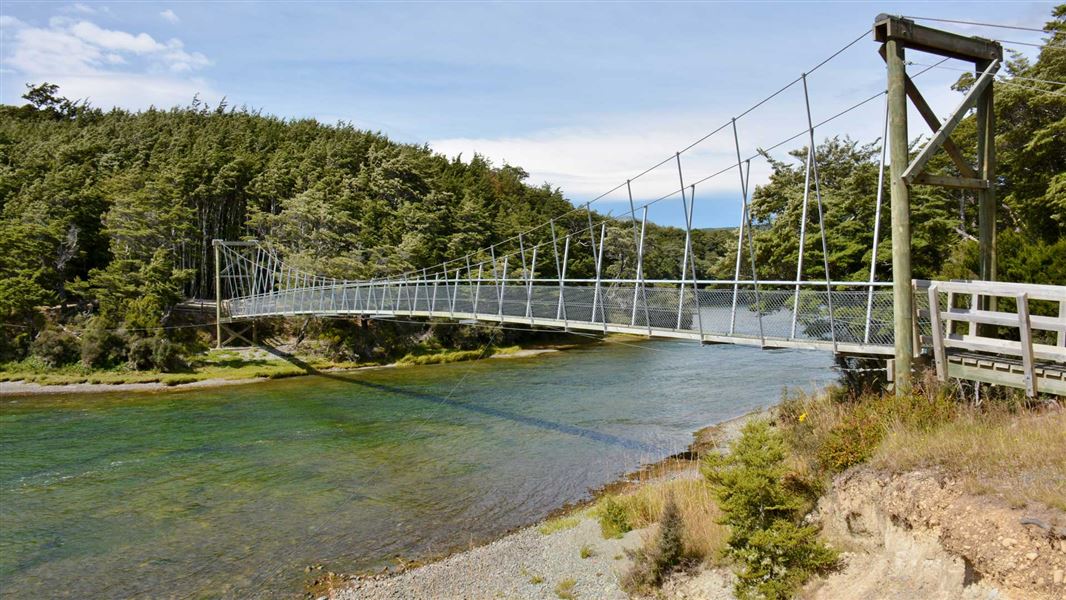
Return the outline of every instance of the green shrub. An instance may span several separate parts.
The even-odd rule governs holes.
[[[787,486],[789,471],[785,464],[786,447],[780,433],[772,429],[767,421],[758,419],[747,422],[743,429],[741,437],[732,444],[729,455],[710,454],[704,458],[704,473],[714,488],[723,515],[722,522],[731,528],[724,555],[735,560],[738,566],[736,592],[740,598],[763,598],[774,600],[790,597],[796,588],[812,574],[823,572],[835,565],[836,553],[818,541],[816,528],[799,525],[807,502],[801,494]]]
[[[874,413],[868,410],[854,410],[845,414],[839,423],[829,429],[817,450],[817,459],[820,466],[831,473],[839,473],[854,465],[868,460],[884,437],[885,429]]]
[[[79,348],[77,338],[72,334],[64,330],[51,328],[41,331],[31,345],[31,353],[42,360],[48,367],[57,367],[75,362],[79,355]]]
[[[625,507],[616,496],[608,495],[603,498],[598,504],[597,511],[602,534],[604,538],[620,538],[626,533],[632,530],[632,525],[629,521],[628,517],[628,513]]]
[[[683,541],[684,533],[684,523],[679,509],[671,493],[667,498],[659,524],[658,534],[643,547],[631,553],[635,563],[622,579],[622,588],[631,593],[640,593],[660,586],[667,576],[685,561]]]
[[[125,354],[124,341],[110,329],[108,321],[98,318],[93,318],[82,333],[80,348],[81,360],[84,365],[96,368],[107,368],[115,366],[121,362]]]
[[[127,355],[127,360],[129,367],[138,370],[149,370],[153,369],[165,372],[172,372],[186,368],[187,364],[184,359],[180,346],[161,336],[138,338],[129,343]]]
[[[780,519],[774,521],[768,528],[755,531],[748,539],[745,545],[733,552],[733,556],[741,561],[745,566],[737,575],[736,590],[739,598],[763,598],[767,600],[784,600],[792,597],[795,591],[813,574],[824,572],[836,564],[837,556],[835,551],[817,541],[817,529],[813,526],[802,526],[787,520]]]
[[[128,345],[127,354],[127,363],[130,368],[137,370],[148,370],[152,368],[152,342],[151,338],[139,338],[131,341]]]

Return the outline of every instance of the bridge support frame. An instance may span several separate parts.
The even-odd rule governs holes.
[[[995,280],[994,111],[992,89],[993,77],[1003,59],[1002,47],[996,42],[974,37],[968,37],[920,25],[901,17],[881,14],[876,18],[873,29],[875,41],[882,43],[881,54],[887,63],[891,193],[895,352],[891,366],[896,394],[907,394],[911,389],[912,360],[920,346],[916,331],[911,263],[910,184],[936,185],[976,190],[979,204],[979,235],[982,280]],[[906,73],[906,53],[909,49],[972,62],[979,75],[962,102],[942,125]],[[949,136],[969,110],[977,106],[978,144],[978,167],[971,167]],[[908,96],[935,134],[912,161],[909,156],[907,113]],[[927,174],[924,170],[930,159],[941,147],[948,153],[960,173],[960,177]]]

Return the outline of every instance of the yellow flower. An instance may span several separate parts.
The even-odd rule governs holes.
[[[805,412],[800,415],[799,414],[798,421],[801,423],[805,422],[807,415],[807,413]]]

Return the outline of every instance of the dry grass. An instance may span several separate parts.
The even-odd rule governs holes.
[[[832,475],[861,462],[895,474],[929,467],[962,480],[968,493],[1000,496],[1012,507],[1037,502],[1066,511],[1066,412],[1028,411],[1017,397],[991,401],[978,408],[959,401],[950,389],[927,381],[911,396],[900,398],[891,393],[849,397],[838,392],[816,396],[799,396],[787,399],[775,411],[776,424],[783,430],[791,450],[790,462],[796,481],[810,486],[815,495]]]
[[[575,600],[577,597],[575,590],[576,584],[576,580],[573,578],[567,578],[557,583],[554,589],[554,591],[557,597],[563,600]]]
[[[544,535],[550,535],[557,532],[575,528],[580,522],[582,517],[575,515],[567,515],[547,520],[538,527],[538,531]]]
[[[966,409],[955,419],[931,431],[919,432],[900,427],[894,428],[889,432],[870,461],[876,467],[895,472],[934,467],[961,478],[970,493],[999,495],[1015,506],[1034,501],[1066,511],[1066,411],[1032,414],[1011,415],[1005,411],[981,412]]]
[[[701,478],[695,479],[680,479],[646,484],[629,493],[610,497],[622,507],[628,527],[634,530],[654,525],[659,519],[668,496],[672,492],[679,509],[684,526],[683,543],[685,555],[706,560],[718,556],[728,535],[726,528],[718,523],[720,515],[711,487]]]

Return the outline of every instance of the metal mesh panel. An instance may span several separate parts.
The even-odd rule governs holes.
[[[237,319],[264,316],[306,314],[391,314],[418,313],[444,317],[470,315],[489,320],[496,318],[529,319],[531,325],[560,324],[584,324],[651,334],[677,332],[698,338],[700,333],[711,339],[734,337],[765,340],[831,342],[877,346],[893,344],[892,293],[888,287],[838,286],[830,291],[816,281],[797,284],[702,283],[697,291],[690,282],[648,284],[630,280],[566,282],[562,287],[557,280],[408,280],[388,282],[342,282],[296,273],[260,247],[225,248],[219,272],[223,290],[231,296],[222,307],[228,317]],[[929,335],[928,297],[921,290],[915,296],[918,332]],[[955,307],[968,307],[969,297],[954,297]],[[947,307],[947,294],[940,294],[941,309]],[[959,331],[965,324],[947,324]]]
[[[733,336],[771,340],[816,340],[861,344],[888,345],[893,342],[891,289],[852,289],[828,291],[805,283],[797,292],[794,286],[708,285],[696,291],[689,286],[643,285],[633,282],[621,282],[606,286],[568,284],[561,289],[557,282],[448,283],[431,281],[367,284],[333,284],[280,290],[229,299],[225,305],[232,318],[292,314],[390,313],[421,312],[439,315],[472,314],[484,319],[498,316],[591,323],[655,330],[680,331],[719,337]],[[916,309],[926,310],[927,298],[921,293],[915,295]],[[929,320],[923,316],[917,321],[920,333],[929,334]],[[962,307],[969,299],[960,299],[955,304]],[[941,308],[946,307],[946,297],[941,297]]]

